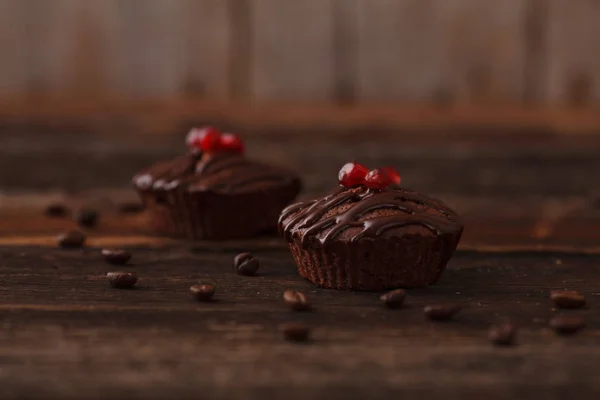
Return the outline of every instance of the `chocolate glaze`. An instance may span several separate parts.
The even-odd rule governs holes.
[[[351,235],[350,241],[354,242],[363,237],[377,238],[390,229],[414,225],[422,226],[428,229],[436,235],[456,235],[462,231],[462,226],[458,221],[457,215],[443,203],[410,190],[398,188],[391,188],[381,191],[370,190],[363,187],[351,188],[340,186],[323,198],[306,202],[295,203],[283,210],[279,220],[280,229],[289,242],[294,235],[299,235],[303,247],[307,246],[309,238],[316,237],[319,233],[327,231],[319,240],[324,245],[332,241],[348,228],[361,228],[356,234]],[[380,209],[396,210],[400,212],[386,216],[376,216],[372,218],[361,218],[367,214]],[[337,215],[325,216],[336,208],[350,204],[349,208]],[[430,209],[436,212],[426,212]],[[424,211],[422,206],[427,207]]]
[[[225,193],[236,193],[260,189],[266,187],[293,183],[299,185],[299,179],[287,170],[250,160],[238,154],[231,153],[205,154],[191,153],[176,158],[170,161],[158,163],[134,177],[133,182],[136,187],[141,190],[167,190],[183,188],[193,192],[210,191]]]
[[[191,154],[186,154],[172,160],[160,162],[134,176],[133,183],[139,190],[162,189],[168,183],[175,182],[179,179],[192,174],[194,166],[199,158],[199,155]]]

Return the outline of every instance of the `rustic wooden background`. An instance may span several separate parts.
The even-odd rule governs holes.
[[[600,249],[600,113],[595,105],[600,95],[600,0],[0,0],[0,399],[97,398],[185,398],[262,399],[273,395],[290,399],[443,398],[531,399],[598,398]],[[321,195],[335,185],[337,169],[352,158],[370,165],[396,165],[405,185],[441,198],[461,214],[466,227],[460,246],[438,285],[410,292],[405,310],[384,310],[375,294],[321,290],[299,277],[285,243],[276,236],[229,242],[190,242],[153,236],[145,213],[124,216],[117,210],[122,202],[136,200],[128,180],[140,168],[181,153],[188,128],[207,123],[242,134],[250,156],[296,169],[305,181],[304,198]],[[586,317],[587,329],[571,338],[556,337],[547,324],[557,312],[547,297],[552,289],[578,289],[587,296],[588,307],[574,312]],[[70,218],[46,218],[44,208],[51,202],[99,210],[99,226],[88,230],[88,247],[69,252],[56,248],[55,235],[78,225]],[[110,290],[103,276],[111,267],[99,257],[100,247],[127,247],[135,254],[129,269],[140,275],[139,290]],[[521,328],[517,347],[494,349],[486,340],[488,326],[510,316]],[[436,302],[456,302],[468,307],[448,325],[426,322],[421,308]],[[304,346],[284,342],[279,331],[280,322],[301,321],[313,327],[314,341]],[[305,291],[315,303],[315,313],[293,314],[281,306],[281,292],[289,288]],[[237,277],[230,264],[239,251],[252,251],[262,260],[260,277]],[[198,304],[189,299],[187,288],[198,280],[217,284],[217,302]]]
[[[152,236],[145,214],[125,215],[118,213],[118,203],[136,198],[128,183],[135,170],[182,152],[185,129],[162,135],[128,134],[121,124],[92,119],[87,124],[21,125],[14,122],[0,128],[0,399],[202,398],[221,399],[386,399],[400,396],[404,399],[597,399],[600,389],[597,373],[600,331],[600,205],[596,179],[600,174],[600,135],[554,135],[546,131],[457,132],[453,135],[415,135],[400,131],[352,130],[345,126],[330,130],[263,131],[246,135],[250,156],[298,169],[305,181],[304,197],[318,196],[334,186],[338,167],[352,157],[371,165],[396,165],[403,174],[404,184],[441,198],[460,213],[466,224],[463,240],[439,283],[427,289],[409,290],[406,308],[387,311],[378,300],[379,293],[342,292],[320,289],[300,277],[283,240],[275,236],[232,242],[186,242]],[[87,249],[69,251],[56,248],[56,234],[77,226],[71,218],[47,218],[43,207],[58,200],[77,210],[82,204],[100,211],[99,226],[84,231],[90,236]],[[571,311],[586,318],[587,328],[573,337],[559,337],[549,328],[548,321],[559,312],[547,298],[552,289],[576,289],[587,295],[588,307]],[[100,247],[125,246],[135,254],[130,265],[123,267],[140,275],[139,289],[126,291],[109,288],[103,274],[117,267],[106,264],[99,255]],[[488,327],[509,316],[521,327],[517,346],[495,349],[486,339]],[[426,304],[454,301],[467,307],[450,323],[427,322],[422,310]],[[303,345],[286,343],[278,325],[297,320],[312,326],[314,342]],[[240,251],[252,251],[261,261],[260,277],[240,277],[232,269],[232,258]],[[282,305],[281,294],[287,288],[305,291],[315,305],[315,312],[293,313]],[[217,285],[217,302],[198,304],[187,295],[188,287],[199,280]]]
[[[590,0],[307,0],[300,1],[256,0],[0,0],[0,97],[45,95],[52,96],[208,98],[229,101],[321,101],[351,103],[394,101],[476,102],[481,103],[530,102],[585,105],[600,98],[600,1]]]

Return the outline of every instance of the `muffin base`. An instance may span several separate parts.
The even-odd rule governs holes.
[[[311,281],[319,287],[346,290],[378,291],[401,287],[406,288],[424,287],[436,283],[441,276],[449,259],[453,254],[460,238],[460,232],[456,235],[436,236],[406,235],[402,237],[380,238],[376,240],[364,238],[354,242],[339,241],[327,243],[326,247],[318,240],[312,240],[306,247],[302,246],[298,238],[293,238],[289,245],[301,276]]]
[[[238,193],[230,195],[211,192],[190,192],[182,189],[137,191],[150,216],[152,226],[155,232],[162,235],[200,240],[210,240],[246,238],[255,236],[276,230],[278,215],[284,207],[293,201],[300,188],[292,185],[267,190],[247,193]]]

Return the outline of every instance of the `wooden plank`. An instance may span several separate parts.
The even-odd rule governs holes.
[[[396,311],[383,308],[376,293],[343,292],[319,289],[299,277],[288,252],[255,252],[261,263],[260,277],[238,277],[231,268],[232,253],[192,253],[181,250],[132,249],[135,255],[127,268],[139,274],[138,290],[117,290],[109,288],[103,275],[113,268],[102,261],[96,249],[73,251],[1,247],[0,252],[0,273],[4,278],[0,293],[0,356],[2,360],[0,396],[4,399],[31,398],[166,398],[257,399],[272,397],[295,399],[333,399],[391,398],[401,392],[405,398],[463,398],[519,399],[557,398],[566,393],[577,398],[594,398],[600,390],[594,365],[600,362],[600,315],[595,311],[600,305],[599,257],[540,255],[493,255],[467,254],[455,256],[440,282],[432,288],[408,291],[405,308]],[[572,311],[586,318],[587,328],[569,339],[556,336],[548,327],[548,322],[557,312],[547,297],[552,289],[580,289],[587,297],[587,309]],[[505,349],[493,348],[486,339],[488,326],[509,317],[520,327],[517,346]],[[451,323],[432,323],[423,318],[424,305],[452,301],[467,306]],[[278,325],[294,321],[305,323],[313,329],[313,341],[304,345],[284,342]],[[281,293],[287,288],[304,291],[314,306],[314,312],[294,313],[282,306]],[[196,303],[190,299],[186,289],[198,280],[216,285],[216,302]]]
[[[332,0],[309,0],[290,2],[283,2],[279,0],[253,0],[251,9],[252,53],[252,75],[252,98],[257,101],[290,100],[301,101],[330,100],[333,95],[333,55]]]
[[[117,14],[114,1],[94,0],[83,2],[75,0],[59,0],[51,2],[40,0],[26,0],[29,31],[28,36],[19,39],[25,41],[30,53],[28,75],[30,90],[37,95],[44,94],[53,97],[66,95],[102,97],[117,86],[112,68],[116,54],[111,53],[111,45],[118,41],[114,16]]]
[[[171,95],[182,92],[224,99],[232,92],[240,92],[239,98],[321,100],[351,96],[356,85],[360,101],[383,100],[432,100],[441,95],[460,100],[519,100],[524,98],[561,103],[588,103],[598,97],[599,64],[594,37],[598,36],[596,19],[598,4],[592,0],[581,0],[575,7],[565,0],[540,1],[510,0],[489,5],[475,0],[374,0],[312,0],[284,6],[276,0],[245,0],[241,1],[189,0],[179,2],[128,0],[93,0],[86,2],[71,0],[3,0],[2,5],[2,85],[4,94],[33,92],[59,94],[69,93],[102,95],[104,91],[139,96]]]
[[[252,23],[251,0],[229,0],[230,22],[232,27],[231,34],[229,74],[231,83],[230,90],[231,102],[243,101],[248,102],[251,97],[251,91],[252,79],[251,75],[252,59]]]
[[[231,91],[231,83],[230,66],[233,61],[232,42],[233,29],[231,15],[231,2],[220,0],[187,0],[185,11],[185,19],[181,22],[185,27],[184,33],[186,42],[185,53],[185,66],[187,71],[183,88],[186,94],[192,96],[207,97],[213,99],[227,99]]]
[[[116,33],[110,44],[112,80],[111,86],[120,94],[131,96],[144,97],[173,96],[181,91],[185,80],[187,43],[185,34],[188,24],[184,22],[189,20],[187,2],[181,1],[147,0],[111,0],[112,17],[116,22],[114,28]]]
[[[600,3],[592,0],[584,0],[576,2],[570,2],[566,0],[550,0],[548,6],[547,49],[548,47],[547,76],[544,95],[550,102],[571,104],[577,106],[585,105],[600,98],[600,45],[597,39],[600,35],[600,25],[598,21],[600,14]]]
[[[101,55],[97,53],[98,45],[90,19],[86,18],[85,3],[75,0],[59,0],[51,2],[40,0],[28,0],[27,5],[28,20],[30,38],[26,42],[30,52],[29,79],[33,91],[39,93],[62,94],[71,91],[77,91],[77,85],[95,85],[101,73]],[[88,73],[89,68],[93,69]]]
[[[525,86],[524,100],[528,103],[546,103],[545,95],[545,84],[546,80],[548,51],[547,44],[547,35],[548,11],[549,3],[545,0],[529,0],[527,4],[525,12],[526,13],[525,34],[525,69],[524,74]]]
[[[385,100],[431,100],[435,94],[442,93],[459,100],[517,100],[523,96],[525,85],[524,81],[525,43],[523,35],[526,15],[526,0],[514,0],[490,3],[477,0],[359,0],[358,25],[359,73],[358,88],[359,98],[364,101]]]
[[[227,3],[216,0],[192,0],[184,2],[125,0],[93,0],[82,2],[75,0],[58,0],[53,2],[30,0],[22,3],[27,7],[21,12],[28,18],[25,24],[7,24],[5,29],[21,25],[30,31],[3,35],[19,49],[30,53],[23,68],[18,70],[34,91],[56,95],[69,93],[91,95],[99,95],[105,92],[139,96],[172,95],[181,91],[200,92],[217,98],[226,96],[229,89],[229,19]],[[14,64],[20,56],[5,51]],[[9,17],[15,13],[7,8],[5,15]],[[7,2],[4,8],[13,3]],[[6,63],[5,69],[12,64]]]
[[[183,135],[190,125],[209,122],[257,136],[297,133],[314,136],[324,134],[349,137],[365,135],[382,137],[391,134],[402,136],[404,140],[425,141],[427,136],[443,134],[458,141],[466,140],[487,141],[495,137],[507,135],[523,144],[543,138],[567,142],[566,137],[576,141],[593,141],[600,131],[600,114],[593,108],[582,109],[539,106],[476,104],[442,108],[433,104],[380,103],[362,104],[353,107],[318,102],[255,104],[240,102],[225,103],[184,97],[155,99],[139,98],[125,99],[121,96],[108,96],[102,99],[78,96],[59,99],[49,96],[32,99],[26,96],[9,97],[0,95],[0,134],[19,132],[54,131],[61,130],[65,133],[101,132],[105,135],[144,135],[148,139],[155,136],[173,135],[175,131]]]
[[[494,196],[456,195],[445,194],[440,196],[459,213],[466,228],[459,246],[459,251],[502,252],[554,252],[592,254],[600,254],[600,210],[591,206],[588,198],[566,196],[545,198],[541,196],[521,196],[519,203],[515,204],[512,198]],[[214,242],[193,242],[156,237],[150,227],[149,216],[144,213],[131,215],[119,213],[117,205],[124,200],[129,201],[135,197],[132,190],[109,190],[105,189],[92,190],[78,196],[70,196],[56,192],[52,194],[7,195],[0,197],[0,245],[55,247],[57,234],[73,229],[81,229],[72,218],[49,218],[44,215],[45,206],[58,202],[64,204],[74,211],[82,207],[93,208],[99,212],[99,224],[92,229],[85,229],[89,246],[145,246],[154,247],[177,246],[209,251],[240,249],[247,247],[266,249],[287,249],[286,243],[277,235],[267,235],[252,239]],[[302,198],[311,198],[321,193],[303,193]],[[308,187],[314,186],[314,182],[307,182]]]
[[[25,37],[28,26],[27,21],[27,10],[25,2],[21,0],[2,0],[0,6],[0,93],[7,95],[13,95],[26,92],[28,83],[28,74],[29,56],[27,46],[23,46],[23,38]]]
[[[322,130],[306,139],[306,131],[298,130],[284,136],[265,133],[247,136],[248,154],[255,158],[294,169],[300,172],[307,182],[305,192],[309,194],[323,193],[336,184],[337,171],[347,160],[357,157],[368,166],[393,164],[402,172],[404,184],[426,192],[444,195],[471,196],[498,196],[499,199],[519,195],[541,200],[555,196],[598,196],[593,177],[600,172],[600,161],[597,156],[600,146],[600,141],[595,137],[579,140],[568,137],[501,135],[484,138],[466,136],[459,139],[440,136],[403,135],[393,131],[385,131],[375,135],[324,135]],[[183,143],[185,131],[178,135],[156,135],[141,139],[136,135],[128,135],[123,131],[107,136],[101,131],[95,134],[82,135],[75,129],[68,134],[38,128],[40,132],[36,134],[20,132],[11,136],[8,130],[3,136],[3,145],[0,149],[0,181],[4,190],[52,190],[57,188],[77,192],[94,189],[99,196],[103,188],[129,188],[131,178],[135,173],[160,159],[172,157],[184,151]],[[34,152],[31,143],[37,143]],[[589,174],[580,174],[583,169]],[[40,163],[45,167],[39,170]]]
[[[402,174],[404,185],[443,199],[461,215],[466,226],[460,249],[476,250],[491,249],[507,251],[520,250],[597,252],[600,241],[600,211],[594,177],[600,173],[600,161],[597,156],[600,146],[598,138],[578,143],[570,138],[558,140],[539,135],[526,140],[507,135],[475,141],[442,137],[399,136],[392,132],[376,135],[314,135],[308,141],[301,131],[282,136],[263,134],[247,137],[249,156],[297,170],[305,180],[302,198],[311,198],[324,194],[335,186],[338,167],[360,153],[360,161],[369,166],[394,164]],[[167,135],[144,138],[142,147],[136,135],[73,134],[40,132],[36,134],[8,136],[0,150],[0,185],[7,194],[0,196],[0,243],[53,245],[56,233],[77,227],[72,219],[51,219],[43,216],[44,207],[53,202],[63,202],[73,210],[85,206],[100,210],[100,225],[89,232],[91,240],[117,244],[122,240],[141,245],[154,244],[146,238],[152,233],[144,216],[125,217],[117,213],[119,203],[137,199],[129,180],[137,171],[162,159],[167,159],[183,151],[182,136]],[[271,247],[271,241],[284,245],[277,237],[264,237],[253,243]],[[211,249],[215,244],[198,244]],[[523,147],[516,147],[517,140],[522,140]]]
[[[357,47],[357,36],[358,32],[357,28],[358,16],[357,4],[356,0],[334,0],[333,7],[333,53],[335,66],[334,73],[334,98],[337,103],[345,105],[351,104],[356,101],[356,88],[358,76],[357,65],[358,60]]]
[[[597,251],[598,235],[590,233],[576,235],[569,239],[565,232],[573,233],[574,229],[566,222],[562,227],[560,241],[551,241],[555,236],[553,232],[542,238],[534,237],[533,228],[536,224],[536,219],[532,217],[519,219],[507,217],[501,213],[495,213],[493,219],[463,214],[463,221],[467,227],[460,244],[459,249],[471,250],[495,245],[502,246],[506,250],[527,248],[533,251],[565,249],[593,252]],[[32,207],[24,204],[18,209],[0,206],[0,245],[36,245],[48,247],[56,247],[56,238],[60,233],[75,229],[82,229],[70,218],[49,218],[44,215],[45,205],[51,202],[47,202],[41,207]],[[98,226],[93,229],[84,229],[89,238],[88,242],[92,246],[98,246],[103,243],[118,246],[120,242],[141,246],[172,245],[178,243],[168,238],[156,238],[150,224],[149,217],[143,213],[139,215],[131,216],[120,214],[112,208],[96,208],[100,214]],[[228,248],[238,248],[248,244],[253,247],[287,249],[285,242],[278,235],[273,234],[244,241],[218,242],[197,242],[189,243],[181,240],[180,245],[203,249]],[[600,221],[588,224],[590,230],[600,227]],[[67,198],[65,202],[75,210],[72,199]],[[503,206],[501,202],[494,202],[494,207]]]
[[[399,100],[406,99],[424,100],[440,85],[448,85],[447,79],[440,74],[444,71],[437,66],[444,65],[444,47],[436,44],[436,39],[442,35],[441,31],[442,27],[433,19],[432,1],[358,0],[358,74],[357,95],[359,101],[382,100]],[[422,30],[422,26],[428,26],[428,33]]]

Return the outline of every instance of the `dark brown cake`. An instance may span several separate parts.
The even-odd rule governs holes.
[[[169,161],[158,163],[133,177],[133,183],[150,215],[153,225],[159,234],[197,239],[229,239],[249,237],[275,230],[278,216],[285,206],[295,199],[301,187],[299,178],[287,170],[247,159],[241,152],[221,151],[210,152],[193,151]]]
[[[367,188],[363,184],[352,187],[340,186],[323,198],[291,205],[284,210],[279,219],[280,229],[288,242],[301,275],[321,287],[340,289],[369,290],[381,290],[399,287],[422,287],[435,283],[440,277],[448,261],[453,254],[459,241],[463,228],[456,214],[441,202],[407,189],[388,186],[382,189]]]

